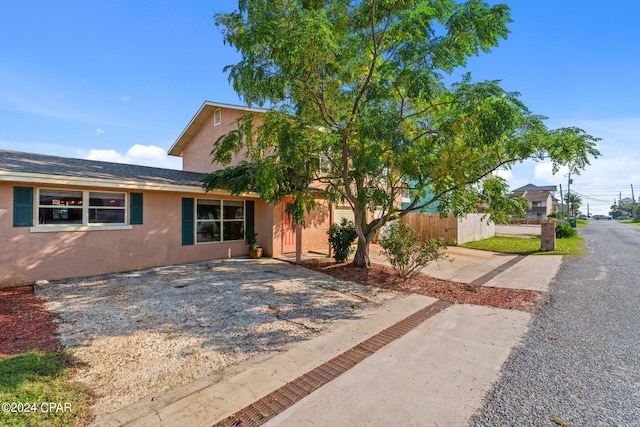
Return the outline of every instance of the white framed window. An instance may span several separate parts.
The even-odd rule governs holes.
[[[240,200],[198,199],[196,213],[196,243],[203,243],[235,241],[244,240],[245,228],[245,202]]]
[[[221,110],[222,109],[218,108],[214,111],[214,126],[216,126],[221,124]]]
[[[105,192],[82,190],[40,188],[37,194],[37,215],[36,226],[33,231],[58,231],[116,226],[127,226],[127,201],[126,192]]]
[[[409,203],[413,200],[410,197],[410,185],[407,181],[402,181],[401,184],[401,202],[404,203]]]
[[[91,224],[126,224],[126,200],[125,193],[89,192],[89,213],[88,222]]]
[[[37,225],[46,225],[77,224],[82,225],[84,222],[84,202],[83,191],[63,190],[40,189],[38,197],[38,216]]]

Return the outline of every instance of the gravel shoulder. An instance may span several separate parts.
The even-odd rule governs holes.
[[[95,415],[111,412],[149,395],[186,384],[199,378],[223,373],[226,368],[266,353],[282,351],[298,341],[325,333],[339,320],[358,317],[359,313],[396,297],[399,293],[345,281],[275,260],[224,259],[194,264],[164,267],[125,273],[60,281],[36,288],[36,293],[45,298],[47,309],[56,315],[61,344],[72,351],[79,362],[75,380],[88,384],[97,395],[97,401],[92,409]]]
[[[625,426],[638,425],[640,417],[640,314],[638,307],[640,292],[637,279],[640,275],[640,229],[609,221],[597,221],[579,232],[587,241],[589,255],[566,258],[552,283],[545,302],[534,316],[529,330],[520,346],[516,347],[502,368],[502,376],[485,398],[484,404],[471,421],[472,426]]]

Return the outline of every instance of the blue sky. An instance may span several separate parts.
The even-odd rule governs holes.
[[[223,67],[239,60],[233,49],[224,45],[212,18],[214,12],[232,10],[238,2],[223,0],[156,1],[122,0],[65,0],[58,2],[40,0],[4,1],[0,5],[0,149],[5,149],[167,167],[180,168],[181,160],[167,157],[166,152],[205,100],[242,104],[228,83]],[[548,127],[577,126],[604,140],[598,145],[603,155],[575,179],[571,189],[581,194],[593,213],[605,213],[617,197],[631,197],[631,183],[640,195],[640,25],[640,3],[635,0],[517,0],[505,1],[512,9],[511,35],[492,52],[469,61],[468,68],[475,80],[500,79],[505,89],[520,92],[522,101],[536,114],[546,115]],[[567,179],[563,173],[551,175],[550,165],[526,162],[504,173],[513,189],[531,182],[538,185],[562,185],[566,192]]]

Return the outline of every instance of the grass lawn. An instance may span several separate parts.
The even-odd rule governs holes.
[[[507,236],[496,236],[491,238],[467,243],[460,246],[473,249],[486,250],[505,253],[519,254],[562,255],[581,255],[587,253],[584,245],[583,238],[579,237],[556,239],[556,251],[540,251],[541,241],[539,236],[526,238]]]
[[[71,358],[66,352],[56,353],[44,353],[34,350],[29,352],[6,358],[0,359],[0,400],[2,407],[0,414],[0,426],[71,426],[84,424],[83,419],[85,413],[90,404],[90,396],[83,385],[70,381],[68,377],[71,367]]]
[[[627,224],[630,224],[636,226],[640,226],[640,221],[632,220],[620,220],[619,222]]]

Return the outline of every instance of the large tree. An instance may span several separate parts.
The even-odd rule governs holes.
[[[589,156],[597,156],[596,139],[576,128],[546,129],[541,116],[531,114],[515,93],[504,91],[497,81],[474,82],[467,73],[455,81],[454,74],[465,67],[468,58],[488,51],[508,35],[509,7],[472,0],[460,5],[452,0],[240,0],[236,12],[215,15],[216,23],[223,33],[225,42],[239,50],[241,61],[226,68],[233,87],[248,105],[268,106],[260,125],[249,114],[238,121],[238,129],[216,140],[212,149],[213,161],[227,164],[234,153],[245,152],[246,161],[207,176],[206,188],[225,187],[238,194],[253,188],[268,202],[277,202],[290,195],[295,198],[288,211],[299,224],[319,191],[331,201],[347,203],[353,209],[358,242],[354,265],[369,266],[369,243],[385,223],[438,200],[441,211],[476,212],[480,203],[487,203],[497,212],[520,207],[503,197],[506,183],[492,173],[528,158],[552,160],[555,169],[566,163],[576,172],[589,163]],[[413,200],[405,210],[398,207],[401,195]],[[375,209],[382,215],[375,220],[370,217]]]

